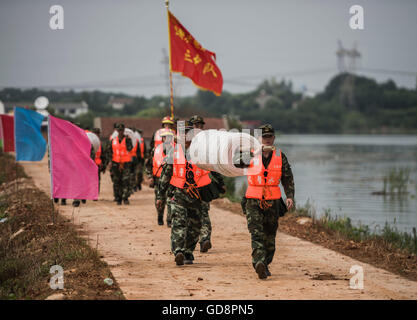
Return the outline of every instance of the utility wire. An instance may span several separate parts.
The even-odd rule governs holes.
[[[159,75],[145,75],[119,79],[91,81],[83,83],[62,85],[20,86],[14,86],[24,89],[33,88],[57,90],[72,89],[79,89],[116,88],[150,87],[161,87],[166,86],[166,81]],[[313,75],[333,72],[337,72],[335,68],[316,68],[318,69],[304,70],[300,70],[284,72],[267,74],[250,75],[228,78],[224,79],[224,83],[232,85],[248,87],[253,87],[259,84],[260,79],[266,79],[276,77],[287,78],[309,76]],[[399,76],[406,76],[417,77],[417,72],[400,70],[392,70],[377,68],[362,68],[356,68],[356,72],[372,73],[387,74]],[[182,77],[178,74],[174,74],[174,79],[181,79]],[[0,86],[1,89],[12,86]]]

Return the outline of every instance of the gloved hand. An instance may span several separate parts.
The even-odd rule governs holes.
[[[156,181],[152,178],[150,181],[149,187],[152,188],[154,188],[155,182]]]

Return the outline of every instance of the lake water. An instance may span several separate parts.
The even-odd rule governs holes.
[[[282,135],[276,137],[276,144],[286,155],[292,167],[295,181],[295,198],[298,206],[304,206],[308,200],[313,206],[318,217],[323,213],[325,209],[330,209],[332,215],[351,217],[353,224],[363,223],[369,226],[376,231],[384,226],[386,222],[396,225],[399,230],[411,233],[413,227],[417,227],[417,135],[378,136],[372,135]],[[383,190],[383,179],[393,168],[408,168],[410,172],[410,180],[407,186],[408,193],[403,196],[390,196],[372,195],[372,192]],[[236,181],[236,190],[240,190],[246,179],[240,176]]]

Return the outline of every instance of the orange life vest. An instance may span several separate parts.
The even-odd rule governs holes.
[[[165,128],[161,128],[159,129],[155,132],[154,139],[154,147],[156,147],[163,142],[162,139],[162,137],[160,135],[161,131],[167,129]],[[175,131],[173,129],[168,129],[174,134],[175,136]]]
[[[177,143],[174,153],[173,174],[171,179],[170,184],[174,186],[183,189],[186,181],[186,159],[181,145]],[[209,171],[204,170],[199,168],[194,164],[189,161],[192,166],[192,171],[194,175],[194,179],[197,188],[205,186],[211,183],[211,180],[209,176]]]
[[[145,148],[144,141],[144,140],[141,136],[140,148],[141,158],[144,159],[144,146]]]
[[[165,157],[166,156],[163,150],[163,144],[159,144],[155,149],[153,157],[153,163],[152,168],[153,176],[155,176],[159,178],[161,176],[163,160]]]
[[[112,145],[113,155],[112,159],[114,162],[121,163],[130,162],[131,160],[131,156],[129,152],[127,151],[126,142],[126,138],[125,136],[120,144],[119,142],[119,138],[117,137],[112,140]]]
[[[131,157],[137,157],[137,153],[136,155],[138,144],[137,140],[136,139],[136,143],[135,145],[130,152]]]
[[[102,148],[101,147],[101,143],[99,147],[99,148],[95,155],[95,159],[94,160],[95,162],[98,166],[101,165],[102,162],[101,157]]]
[[[253,165],[253,161],[259,161],[262,165],[262,169],[260,173],[255,175],[247,175],[248,186],[245,197],[248,198],[253,198],[263,200],[273,200],[281,198],[281,191],[279,185],[282,174],[282,161],[281,150],[276,151],[278,152],[273,152],[273,154],[267,169],[266,170],[262,162],[262,155],[260,155],[256,158],[251,161],[251,166]],[[267,172],[266,178],[264,173]]]

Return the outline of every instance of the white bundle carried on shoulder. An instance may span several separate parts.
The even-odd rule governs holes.
[[[141,141],[141,134],[139,132],[135,131],[134,134],[137,141],[137,143],[139,143],[140,145]]]
[[[100,140],[97,135],[92,132],[88,132],[86,133],[89,139],[91,144],[92,144],[94,152],[97,152],[100,146]]]
[[[233,162],[235,154],[244,151],[248,152],[251,151],[256,155],[262,147],[259,141],[255,138],[247,133],[216,130],[204,130],[197,134],[192,140],[190,147],[190,160],[203,170],[215,171],[225,176],[232,177],[243,176],[248,174],[249,169],[236,167]],[[254,165],[250,170],[250,174],[256,174],[260,172],[261,168],[255,160]]]
[[[140,135],[138,132],[139,136],[139,141],[137,138],[137,137],[136,133],[131,130],[132,129],[126,128],[124,130],[124,134],[129,137],[132,141],[133,146],[135,146],[137,142],[137,140],[140,144]],[[117,130],[114,130],[114,131],[111,136],[111,140],[119,136],[117,135],[119,135]]]

